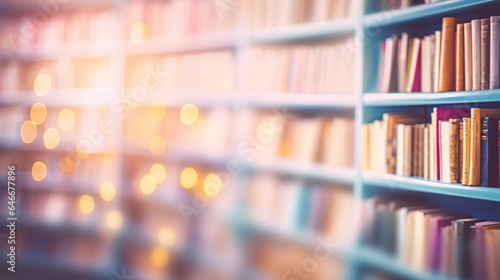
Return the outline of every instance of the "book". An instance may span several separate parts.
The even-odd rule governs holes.
[[[425,36],[421,42],[421,49],[422,47],[421,54],[421,92],[432,92],[432,65],[431,40],[431,36]]]
[[[472,55],[472,90],[481,90],[481,69],[482,71],[481,62],[481,20],[471,20]]]
[[[464,24],[457,24],[456,38],[455,63],[456,67],[455,72],[456,76],[455,77],[455,91],[465,91],[465,68],[464,45]]]
[[[498,187],[498,173],[497,175],[498,167],[498,119],[493,118],[489,117],[485,117],[481,119],[481,186],[486,187]]]
[[[456,221],[456,228],[457,232],[456,239],[457,242],[456,247],[456,251],[455,266],[457,270],[457,275],[464,279],[470,279],[472,270],[471,267],[471,257],[472,253],[470,247],[469,239],[471,238],[471,227],[476,223],[485,221],[482,219],[468,218],[470,219],[460,219]]]
[[[441,145],[440,138],[441,140],[439,121],[453,119],[458,118],[469,117],[470,113],[469,109],[465,108],[434,108],[433,111],[434,114],[432,120],[432,124],[435,128],[435,132],[436,140],[434,143],[436,143],[435,160],[436,168],[435,166],[436,172],[436,176],[435,180],[441,180],[441,165],[442,167],[441,160]]]
[[[468,185],[469,181],[470,159],[470,136],[471,118],[463,118],[463,132],[462,153],[462,184],[464,185]]]
[[[408,75],[406,89],[407,92],[421,92],[421,38],[413,38],[411,45],[409,56],[408,66],[408,70],[407,75]]]
[[[398,92],[406,92],[407,70],[408,60],[409,46],[411,39],[407,33],[402,33],[398,42],[398,61],[397,66],[398,64]]]
[[[440,55],[440,63],[439,86],[439,92],[453,91],[455,87],[454,77],[455,69],[455,38],[456,24],[463,20],[451,17],[444,17],[442,20],[442,37]]]
[[[440,71],[440,67],[441,47],[441,41],[442,43],[441,36],[441,31],[437,30],[436,32],[435,30],[435,49],[434,54],[435,52],[434,61],[434,68],[433,87],[433,91],[435,92],[439,92],[439,87]]]
[[[469,91],[473,89],[472,66],[473,68],[472,59],[472,30],[471,23],[465,23],[464,26],[464,67],[465,87],[465,91]]]
[[[471,132],[470,155],[470,160],[469,183],[470,186],[480,186],[481,164],[481,118],[486,117],[500,118],[500,109],[489,109],[471,108],[471,127],[470,134]]]
[[[429,170],[430,166],[429,164],[430,160],[430,152],[429,147],[431,142],[430,139],[430,124],[426,124],[424,128],[424,133],[423,131],[424,137],[424,141],[423,143],[424,147],[424,151],[423,158],[424,156],[423,174],[423,178],[428,179],[430,179],[430,174]]]
[[[412,126],[410,125],[399,124],[396,126],[397,134],[397,148],[396,163],[397,161],[396,170],[396,174],[400,176],[411,176],[412,174]]]
[[[450,183],[459,183],[459,174],[458,176],[459,168],[459,158],[458,154],[459,150],[458,138],[459,130],[459,119],[450,119],[449,122],[450,130],[449,134],[450,140],[449,138],[450,145],[449,149],[450,157],[449,161],[450,175]]]
[[[492,16],[490,19],[490,85],[489,89],[495,89],[500,87],[500,16]]]
[[[489,24],[490,22],[489,18],[484,18],[486,19],[481,19],[481,89],[484,90],[489,89],[490,79],[489,73],[490,69],[490,28]]]
[[[440,136],[437,143],[440,143],[440,159],[441,157],[440,166],[441,171],[440,180],[446,183],[450,183],[451,172],[450,165],[450,136],[451,138],[450,131],[450,121],[439,121],[440,131]]]
[[[458,124],[459,122],[458,141],[458,182],[461,183],[462,183],[462,179],[463,161],[463,119],[459,119]]]
[[[384,65],[383,72],[383,78],[381,92],[391,92],[397,90],[397,78],[396,74],[397,72],[397,62],[398,58],[396,54],[398,38],[394,35],[394,36],[390,37],[385,40],[384,60],[383,65]]]

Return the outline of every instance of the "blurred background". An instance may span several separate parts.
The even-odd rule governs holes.
[[[24,0],[0,2],[0,166],[6,167],[1,178],[7,183],[7,166],[15,165],[16,256],[16,273],[7,272],[8,231],[3,225],[0,238],[2,266],[1,279],[280,279],[297,279],[293,267],[314,254],[315,247],[321,245],[327,258],[319,267],[305,273],[312,279],[345,278],[345,267],[340,252],[347,248],[353,217],[352,179],[354,130],[352,108],[332,111],[320,106],[325,102],[352,102],[354,93],[352,53],[353,19],[359,8],[351,1],[176,0],[168,1],[133,0],[129,1]],[[2,221],[9,217],[8,191],[0,192]],[[338,21],[339,37],[327,36],[334,20]],[[312,93],[326,95],[315,101],[308,98]],[[326,33],[312,38],[309,29]],[[325,94],[340,95],[334,101]],[[300,93],[288,101],[290,93]]]
[[[393,8],[391,1],[304,0],[0,0],[0,177],[2,181],[0,192],[0,279],[11,280],[24,279],[191,280],[261,279],[430,279],[422,267],[409,274],[391,255],[395,242],[374,217],[399,197],[362,204],[362,199],[373,194],[361,193],[360,136],[362,109],[361,40],[354,35],[363,33],[362,14]],[[11,216],[9,206],[15,206],[16,228],[16,273],[9,272],[10,233],[7,218]],[[361,240],[376,246],[391,243],[389,254],[379,254],[377,250],[364,249],[363,254],[353,249]],[[8,166],[15,166],[15,205],[7,189]]]

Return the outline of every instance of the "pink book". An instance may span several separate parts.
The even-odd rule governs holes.
[[[422,41],[420,41],[420,45],[416,62],[415,72],[414,76],[413,83],[411,90],[411,92],[421,92],[421,68],[422,50]]]
[[[441,159],[440,157],[441,151],[440,130],[439,121],[449,121],[449,119],[461,118],[466,117],[470,117],[470,108],[434,108],[434,112],[436,116],[436,123],[433,122],[433,126],[437,127],[436,128],[437,134],[436,136],[437,146],[436,152],[437,160],[436,166],[437,170],[437,180],[441,180],[441,167],[440,169]]]

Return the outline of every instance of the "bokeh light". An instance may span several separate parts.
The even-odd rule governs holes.
[[[59,127],[63,130],[67,130],[71,129],[74,125],[75,121],[75,116],[72,110],[70,109],[65,108],[60,111],[58,117],[58,123]]]
[[[66,157],[65,157],[61,159],[58,164],[59,171],[60,171],[65,175],[69,175],[73,174],[74,170],[74,163],[70,158]]]
[[[141,178],[140,183],[140,189],[143,194],[148,195],[154,192],[156,188],[156,184],[153,178],[149,175],[145,175]]]
[[[151,104],[148,108],[147,114],[148,116],[149,121],[153,123],[158,123],[162,121],[164,119],[165,115],[165,108],[162,104],[158,103],[154,103],[156,104]]]
[[[47,168],[45,164],[42,162],[38,161],[34,163],[32,167],[32,176],[35,181],[41,181],[46,177],[47,173]]]
[[[112,181],[105,181],[101,184],[100,189],[100,194],[103,200],[108,201],[110,201],[115,197],[116,193],[116,188]]]
[[[47,116],[47,110],[46,106],[42,103],[36,102],[38,103],[33,104],[30,111],[30,117],[33,122],[38,125],[43,123],[46,120]]]
[[[42,97],[47,95],[50,91],[52,86],[52,82],[50,77],[49,75],[44,73],[40,73],[35,77],[34,84],[34,90],[36,95]]]
[[[149,142],[149,150],[152,155],[160,155],[165,151],[166,145],[166,141],[160,136],[155,136],[151,138]]]
[[[190,104],[186,104],[181,108],[180,113],[180,118],[182,123],[186,125],[190,125],[194,123],[198,119],[199,111],[198,113],[198,108],[194,105]]]
[[[175,241],[176,241],[176,237],[175,233],[171,228],[167,227],[162,227],[158,232],[158,240],[160,243],[161,244],[165,246],[170,246],[174,245]]]
[[[26,121],[22,124],[21,129],[21,138],[24,143],[30,143],[34,141],[37,135],[37,128],[34,122],[30,121]]]
[[[43,140],[44,138],[44,144],[47,149],[54,149],[59,144],[60,138],[59,132],[55,129],[53,128],[49,128],[45,131],[44,135]]]
[[[119,229],[121,227],[123,223],[123,219],[122,215],[119,211],[115,210],[110,210],[106,215],[106,224],[110,229],[115,230]]]
[[[165,167],[161,164],[160,163],[156,163],[152,165],[150,169],[150,175],[154,180],[155,183],[158,184],[162,183],[165,180],[166,176],[166,171]]]
[[[180,182],[181,186],[187,189],[189,189],[195,186],[198,180],[198,176],[196,170],[190,167],[187,167],[183,169],[180,175]]]
[[[95,202],[93,197],[87,194],[85,194],[81,196],[79,200],[79,208],[81,212],[85,214],[89,214],[92,213],[95,207]]]
[[[157,247],[153,249],[151,253],[151,260],[153,264],[154,265],[158,267],[163,267],[168,263],[170,256],[168,252],[165,248],[161,247]]]
[[[137,45],[141,44],[145,42],[149,35],[149,29],[147,25],[143,23],[135,23],[132,27],[130,31],[130,39],[132,43]]]
[[[210,197],[214,197],[220,193],[222,186],[222,182],[220,178],[217,174],[211,173],[205,177],[203,184],[203,190],[206,196]]]

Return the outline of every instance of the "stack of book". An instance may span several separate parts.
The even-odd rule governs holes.
[[[355,65],[354,60],[354,43],[352,39],[348,39],[325,45],[302,45],[282,47],[265,47],[253,48],[246,53],[246,59],[248,63],[247,89],[253,92],[285,92],[308,93],[349,94],[354,94]]]
[[[499,127],[500,109],[464,108],[434,108],[430,122],[423,116],[398,113],[393,114],[385,113],[382,121],[378,120],[370,124],[363,125],[362,132],[362,160],[364,169],[406,176],[413,176],[450,183],[460,183],[471,186],[499,187],[499,139],[498,135]]]
[[[294,117],[282,119],[270,113],[254,114],[253,121],[253,125],[254,129],[251,135],[256,135],[259,146],[257,157],[263,159],[275,158],[278,157],[291,159],[298,162],[307,163],[321,163],[328,166],[339,167],[352,167],[354,150],[353,143],[354,136],[353,123],[353,119],[348,117],[340,116],[322,118],[318,117]]]
[[[256,29],[280,27],[296,24],[312,22],[321,22],[335,19],[355,17],[359,11],[359,1],[335,0],[316,0],[312,1],[300,0],[293,1],[281,0],[274,0],[270,1],[260,0],[245,0],[241,5],[249,10],[251,26]]]
[[[441,274],[448,277],[458,277],[462,279],[498,279],[500,275],[500,270],[497,264],[500,260],[498,252],[500,239],[500,222],[478,218],[463,214],[454,211],[425,204],[414,198],[395,197],[388,196],[384,197],[374,197],[365,201],[367,222],[365,238],[367,243],[397,257],[401,261],[416,269],[429,271]]]
[[[191,54],[159,56],[148,56],[132,57],[127,59],[126,76],[126,88],[133,88],[139,86],[156,89],[178,90],[183,91],[183,96],[192,92],[218,92],[230,94],[235,90],[235,70],[233,53],[230,51],[217,51]],[[217,71],[214,71],[214,65],[217,65]],[[144,77],[152,77],[149,81]],[[145,79],[148,83],[145,86]]]
[[[500,31],[499,26],[500,16],[493,16],[489,18],[477,19],[470,21],[458,18],[446,17],[442,19],[442,29],[422,38],[414,37],[406,33],[392,36],[383,41],[380,48],[379,73],[379,90],[383,92],[438,92],[495,89],[500,87]]]

